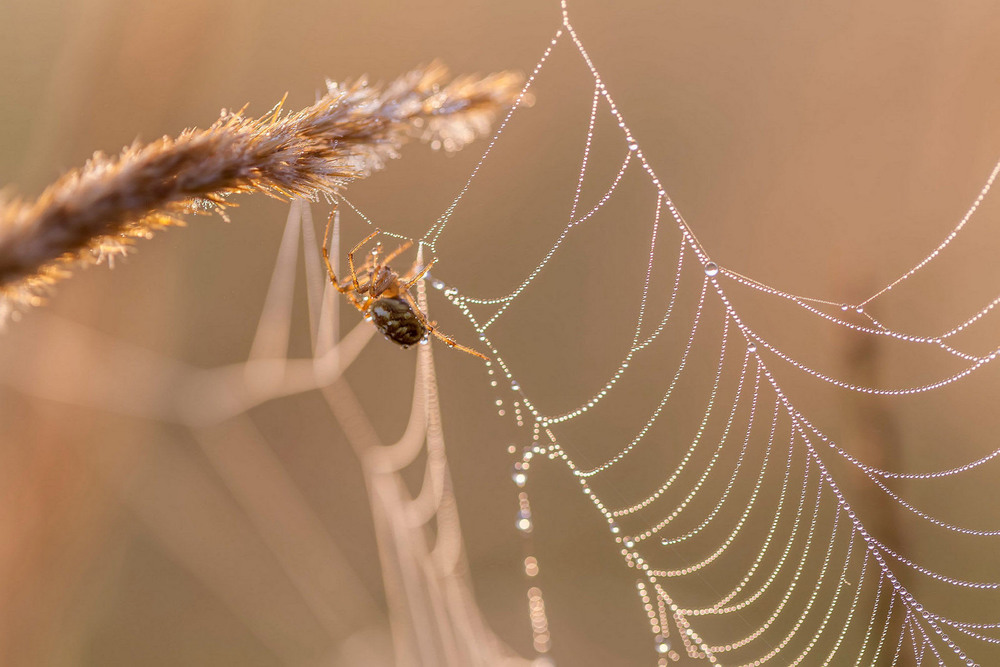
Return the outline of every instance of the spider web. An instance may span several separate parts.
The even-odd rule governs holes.
[[[528,83],[540,109],[553,99],[537,81],[551,58],[568,54],[579,61],[593,85],[581,110],[587,128],[560,215],[546,220],[548,252],[535,252],[534,236],[521,251],[533,264],[497,296],[479,296],[464,281],[446,282],[448,240],[463,231],[461,203],[476,194],[521,115],[515,108],[450,207],[422,236],[424,249],[443,257],[430,281],[470,320],[481,341],[458,339],[495,356],[487,371],[502,417],[518,429],[511,474],[517,489],[517,518],[528,548],[529,607],[534,646],[542,654],[551,644],[539,565],[558,572],[560,565],[541,553],[557,509],[541,479],[550,470],[568,471],[585,511],[634,577],[638,613],[648,618],[650,661],[698,660],[724,664],[990,664],[997,640],[996,583],[963,578],[965,555],[991,547],[996,530],[965,525],[924,510],[918,486],[967,479],[995,465],[996,450],[973,460],[952,460],[937,470],[895,470],[892,457],[879,462],[827,434],[837,428],[825,417],[823,388],[902,401],[941,394],[988,371],[997,349],[975,352],[961,337],[988,322],[997,300],[926,335],[911,334],[877,316],[878,307],[924,273],[968,226],[998,173],[994,167],[974,203],[938,248],[882,289],[846,303],[787,292],[713,262],[646,159],[648,140],[634,136],[570,22],[565,4],[561,24]],[[294,203],[249,361],[206,371],[55,321],[66,346],[50,340],[49,349],[86,347],[89,364],[74,387],[12,370],[4,380],[26,394],[155,419],[186,430],[327,636],[328,645],[342,644],[348,631],[381,624],[380,604],[358,585],[343,553],[292,481],[249,412],[266,402],[316,389],[361,461],[376,526],[399,664],[523,664],[488,629],[472,599],[443,444],[433,346],[419,347],[410,420],[399,442],[385,447],[376,434],[377,417],[343,376],[374,333],[363,321],[341,338],[334,327],[341,304],[326,283],[307,206]],[[160,544],[220,598],[285,665],[304,662],[288,646],[282,605],[252,597],[244,570],[214,562],[170,510],[181,500],[159,488],[127,495],[129,507]],[[883,386],[843,377],[772,327],[755,307],[764,302],[786,305],[821,324],[951,359],[955,368],[919,362],[914,382]],[[609,322],[630,324],[619,345],[594,350],[592,364],[608,371],[601,384],[581,387],[557,350]],[[602,251],[613,259],[589,258],[621,298],[589,305],[574,291],[586,254],[573,244],[583,234],[601,234],[609,219],[619,223]],[[887,522],[924,522],[954,547],[943,566],[924,564]],[[304,242],[310,353],[298,359],[289,352],[299,237]],[[532,321],[555,314],[573,321],[543,355],[526,359],[515,337],[531,331]],[[857,477],[898,511],[886,522],[856,509]],[[641,199],[648,215],[616,218],[622,199]],[[607,163],[597,143],[613,143],[617,158]],[[343,664],[380,664],[369,655]],[[191,467],[178,453],[171,469]],[[212,531],[230,519],[212,514]],[[507,284],[493,273],[487,285]]]
[[[852,503],[851,479],[860,473],[895,509],[948,535],[979,539],[969,549],[989,549],[1000,529],[967,525],[922,508],[911,496],[914,484],[954,477],[995,462],[1000,449],[935,470],[911,472],[864,460],[830,436],[778,377],[790,369],[811,380],[861,395],[905,398],[938,391],[988,369],[1000,354],[995,339],[984,352],[959,342],[961,335],[987,319],[1000,300],[995,297],[961,320],[939,327],[941,334],[919,334],[876,318],[876,309],[946,251],[972,221],[1000,171],[998,162],[969,208],[943,240],[921,260],[866,298],[845,302],[790,293],[716,263],[670,197],[572,25],[565,0],[561,24],[525,85],[544,106],[546,93],[535,84],[551,56],[561,49],[576,53],[590,74],[593,90],[581,162],[562,227],[548,251],[502,296],[480,296],[438,280],[433,283],[473,325],[494,360],[488,371],[501,413],[527,432],[515,456],[513,478],[519,488],[517,527],[529,535],[536,525],[526,490],[541,458],[563,464],[607,529],[607,537],[619,548],[623,564],[638,573],[636,588],[650,625],[652,645],[661,666],[686,656],[716,664],[748,665],[773,664],[978,664],[1000,640],[996,614],[975,615],[983,595],[995,595],[1000,582],[963,578],[961,568],[934,569],[906,555],[892,526],[873,529]],[[572,396],[576,386],[548,392],[538,388],[504,336],[505,319],[535,292],[545,293],[548,274],[560,270],[562,251],[589,227],[598,225],[617,197],[646,196],[651,215],[618,223],[645,231],[644,274],[621,275],[620,293],[639,296],[631,337],[605,379],[574,405],[555,407],[534,396]],[[864,384],[803,360],[764,333],[750,310],[737,305],[754,295],[785,302],[822,321],[862,336],[889,340],[926,354],[945,353],[955,363],[941,374],[891,386]],[[453,202],[420,239],[433,252],[519,110],[515,106]],[[622,155],[617,172],[593,175],[592,147],[601,132],[614,134]],[[648,398],[642,420],[621,419],[620,387],[634,382]],[[962,604],[926,604],[916,590],[928,588],[924,581],[942,587],[952,599],[969,596]],[[551,306],[559,291],[524,306],[536,317],[565,314]],[[647,195],[622,185],[637,176],[645,180]],[[676,409],[680,396],[702,407]],[[547,651],[547,633],[535,647]],[[575,321],[566,330],[581,331]]]
[[[56,349],[87,348],[87,360],[60,360],[59,366],[76,364],[81,383],[65,384],[44,373],[10,371],[4,380],[22,393],[57,402],[150,419],[188,430],[242,516],[212,517],[216,530],[227,521],[248,521],[324,634],[323,641],[335,664],[452,665],[516,666],[536,663],[517,657],[487,626],[473,598],[446,453],[432,347],[419,345],[411,410],[404,433],[395,442],[385,443],[345,375],[376,330],[366,321],[357,322],[343,338],[338,332],[341,297],[326,278],[308,201],[293,200],[258,327],[246,362],[204,370],[152,353],[59,318],[50,325],[60,334]],[[251,414],[254,408],[276,399],[318,391],[361,465],[377,539],[388,619],[379,600],[362,585],[351,562]],[[126,504],[165,551],[214,593],[282,664],[305,664],[283,634],[285,607],[247,594],[247,571],[220,561],[213,540],[188,522],[191,514],[206,512],[219,502],[211,483],[194,479],[196,462],[186,460],[175,441],[168,459],[177,493],[194,496],[177,518],[168,508],[179,505],[173,491],[125,493]],[[301,244],[306,287],[310,356],[290,357],[297,270]],[[339,218],[333,232],[334,268],[339,256]],[[425,284],[417,286],[416,302],[427,312]],[[381,635],[385,624],[391,629],[391,645]],[[255,549],[245,544],[239,554],[241,560]]]

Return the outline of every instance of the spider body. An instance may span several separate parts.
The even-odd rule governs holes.
[[[421,319],[405,299],[397,297],[381,297],[374,301],[369,308],[369,314],[374,325],[387,339],[405,348],[424,340],[429,333]]]
[[[381,244],[377,244],[361,268],[355,267],[354,256],[360,248],[381,233],[378,229],[357,244],[347,255],[351,277],[342,281],[338,280],[330,262],[327,244],[334,215],[330,215],[327,225],[322,251],[329,277],[333,285],[389,340],[404,348],[426,340],[431,334],[450,346],[486,360],[484,355],[470,348],[461,345],[437,330],[436,324],[428,320],[408,290],[425,277],[434,261],[422,268],[416,263],[407,275],[401,276],[391,269],[389,263],[412,245],[409,241],[382,258]]]

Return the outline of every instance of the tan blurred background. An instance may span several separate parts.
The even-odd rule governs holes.
[[[93,360],[110,348],[142,369],[149,357],[209,368],[247,358],[288,206],[260,197],[241,200],[230,225],[209,217],[158,235],[113,270],[90,268],[61,285],[48,307],[27,313],[0,341],[0,665],[389,665],[377,553],[358,463],[314,396],[276,400],[252,411],[253,423],[342,560],[317,569],[317,586],[337,597],[329,616],[318,615],[232,496],[210,455],[189,432],[134,407],[166,403],[164,377],[119,377],[122,386],[147,388],[148,394],[118,396],[120,411],[76,404],[80,386],[116,384]],[[654,169],[718,263],[789,291],[845,302],[864,298],[920,259],[960,220],[1000,154],[1000,10],[993,0],[858,2],[578,2],[571,3],[571,18]],[[559,25],[556,1],[369,3],[228,1],[0,0],[0,184],[30,196],[91,153],[213,122],[222,106],[263,113],[287,91],[292,109],[310,103],[326,77],[385,79],[438,57],[459,73],[531,68]],[[514,124],[439,243],[439,276],[475,296],[505,295],[547,250],[563,226],[582,150],[592,87],[578,55],[564,43],[538,81],[536,105]],[[602,231],[566,248],[536,296],[515,305],[493,333],[529,396],[550,411],[570,409],[601,385],[628,344],[644,266],[639,248],[648,231],[651,190],[638,179],[624,183]],[[562,467],[541,465],[530,482],[556,664],[617,666],[654,664],[648,627],[627,571],[603,525]],[[494,631],[521,654],[532,655],[507,444],[525,438],[496,414],[486,376],[473,358],[437,350],[446,436],[476,595]],[[999,370],[990,366],[958,386],[915,399],[864,400],[819,386],[771,357],[767,360],[800,408],[857,456],[894,469],[921,471],[956,466],[997,448]],[[947,256],[871,310],[884,322],[929,334],[950,328],[1000,293],[1000,207],[994,194]],[[816,367],[868,385],[918,384],[956,370],[945,356],[872,342],[741,290],[732,297],[752,326]],[[402,234],[420,235],[454,198],[485,145],[482,141],[454,157],[410,145],[401,160],[347,193],[375,222]],[[859,483],[858,512],[891,533],[922,564],[962,578],[996,580],[1000,562],[993,538],[960,538],[913,520]],[[376,340],[352,370],[351,379],[387,441],[403,430],[409,410],[413,358]],[[962,526],[1000,526],[995,464],[944,482],[899,487],[918,505]],[[998,616],[997,596],[971,596],[913,581],[914,589],[962,620]],[[592,159],[597,175],[615,173],[622,143],[605,118]],[[597,427],[620,439],[638,428],[659,385],[637,392],[637,411]],[[476,340],[459,313],[439,299],[431,303],[444,329],[463,343]],[[992,350],[999,339],[996,316],[984,319],[962,342],[975,351]],[[981,664],[996,664],[1000,655],[979,646]],[[345,220],[345,239],[360,235],[358,220]]]

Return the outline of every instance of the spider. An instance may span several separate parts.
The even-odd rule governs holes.
[[[437,330],[436,323],[427,320],[408,290],[424,277],[436,260],[421,268],[415,263],[408,275],[401,276],[392,270],[388,263],[412,246],[412,241],[407,241],[395,250],[380,258],[382,243],[377,243],[370,256],[360,268],[361,278],[354,262],[354,254],[381,232],[377,227],[370,235],[360,241],[347,255],[351,278],[339,281],[329,260],[328,242],[334,214],[330,215],[326,228],[322,252],[327,271],[332,284],[388,339],[405,349],[414,344],[424,341],[432,334],[450,347],[486,360],[486,356],[468,347],[464,346]]]

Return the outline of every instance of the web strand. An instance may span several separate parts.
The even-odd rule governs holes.
[[[976,664],[970,653],[945,631],[950,627],[966,638],[993,644],[989,631],[1000,629],[1000,622],[962,624],[924,608],[893,570],[898,566],[958,589],[996,590],[998,583],[969,581],[933,570],[904,556],[871,534],[845,496],[821,455],[830,451],[862,472],[890,501],[933,527],[979,539],[998,537],[1000,530],[960,527],[923,510],[886,483],[890,480],[922,481],[957,476],[995,461],[1000,448],[969,462],[929,472],[892,472],[863,461],[822,433],[793,403],[767,365],[774,359],[815,380],[860,394],[901,397],[933,392],[976,374],[1000,355],[1000,345],[981,355],[955,345],[950,340],[985,319],[1000,303],[999,296],[935,335],[910,333],[876,319],[864,309],[924,268],[947,248],[978,211],[1000,171],[999,162],[962,219],[930,254],[866,300],[852,304],[783,291],[714,263],[647,160],[639,138],[634,135],[570,20],[568,2],[561,0],[561,27],[533,71],[524,93],[534,93],[539,105],[547,102],[544,92],[535,92],[536,75],[565,35],[594,81],[577,180],[567,200],[568,218],[542,258],[502,297],[481,297],[441,284],[445,295],[468,319],[493,357],[487,372],[500,397],[510,388],[517,424],[531,432],[527,447],[515,452],[515,482],[522,488],[538,456],[563,463],[606,524],[626,564],[641,576],[636,588],[646,608],[660,665],[678,658],[675,649],[714,664],[869,664],[910,652],[915,660]],[[632,336],[619,365],[572,410],[552,411],[514,374],[505,354],[490,337],[511,305],[537,287],[540,274],[565,270],[556,261],[569,234],[583,234],[619,191],[625,172],[637,166],[656,192],[654,218],[633,222],[648,227],[648,253],[641,281],[622,290],[639,295],[636,317],[626,325]],[[863,336],[882,337],[957,359],[964,366],[951,374],[903,387],[863,386],[808,367],[753,329],[728,292],[734,284],[792,304],[834,326]],[[577,463],[574,442],[560,434],[566,423],[607,415],[609,395],[644,361],[663,354],[665,331],[680,334],[671,372],[663,375],[659,399],[641,430],[600,446],[610,454],[596,466]],[[609,500],[629,495],[602,482],[613,468],[620,476],[646,448],[660,446],[649,436],[687,374],[712,376],[685,451],[669,451],[676,459],[653,489],[621,503]],[[737,581],[706,604],[680,604],[669,588],[685,578],[710,578],[720,560],[744,539],[745,525],[763,525],[763,537],[751,547],[742,545],[744,566]],[[627,152],[609,186],[591,183],[598,111],[609,110]],[[663,318],[647,332],[652,278],[662,259],[657,247],[670,244],[668,233],[677,233],[677,252]],[[736,615],[753,629],[734,641],[710,641],[697,630],[701,617]],[[720,309],[721,351],[710,366],[691,353]],[[463,189],[425,238],[437,239],[483,165],[481,160]],[[590,210],[580,213],[581,191],[596,186],[603,194]],[[784,467],[770,466],[776,442],[788,441]],[[691,297],[694,312],[688,320],[677,320],[675,305]],[[735,394],[722,400],[719,392],[725,377],[736,383]],[[785,591],[768,612],[759,608],[774,590]],[[670,535],[667,528],[683,519],[691,525]],[[846,310],[866,319],[861,325],[843,315]],[[742,506],[723,526],[729,505]],[[483,316],[472,311],[485,306],[495,308]],[[714,501],[701,501],[712,490]]]

